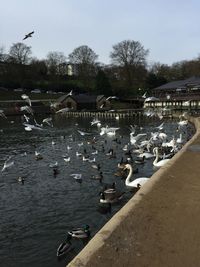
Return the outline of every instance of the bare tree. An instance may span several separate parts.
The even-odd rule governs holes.
[[[83,82],[84,86],[87,87],[89,86],[89,82],[90,78],[95,76],[96,72],[96,61],[98,58],[98,56],[92,49],[85,45],[84,45],[74,49],[74,50],[68,57],[70,63],[74,65],[74,66],[77,71],[78,75]]]
[[[149,52],[149,51],[144,49],[144,47],[139,43],[141,42],[130,40],[125,40],[113,46],[113,50],[110,55],[113,64],[119,66],[120,72],[121,79],[124,79],[126,82],[126,86],[132,87],[135,83],[135,77],[138,76],[136,73],[138,70],[141,70],[141,67],[145,68],[146,62],[146,58]]]
[[[31,53],[31,47],[26,45],[23,43],[16,43],[12,45],[9,51],[9,60],[14,63],[21,64],[28,64],[30,62],[31,58],[32,51]]]
[[[66,62],[66,58],[63,52],[59,52],[53,51],[48,53],[46,62],[47,64],[48,70],[51,76],[52,75],[59,75],[57,76],[65,75],[66,73],[67,64]]]
[[[0,46],[0,62],[3,62],[7,60],[7,56],[5,52],[5,47],[4,46]]]
[[[85,45],[84,45],[74,49],[74,51],[68,57],[70,62],[74,64],[94,64],[98,57],[92,49]]]

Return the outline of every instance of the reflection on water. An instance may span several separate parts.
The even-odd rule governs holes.
[[[91,118],[67,118],[56,116],[53,120],[54,127],[45,126],[45,130],[41,131],[34,130],[29,132],[24,130],[20,117],[4,119],[0,118],[0,140],[1,144],[0,151],[0,168],[2,168],[5,161],[10,155],[15,164],[0,174],[0,238],[1,244],[0,251],[1,267],[21,267],[25,266],[38,267],[65,266],[80,250],[85,245],[80,241],[73,241],[73,250],[61,262],[56,259],[56,250],[59,244],[65,240],[67,231],[73,228],[89,224],[92,236],[134,195],[125,187],[124,180],[114,176],[118,163],[124,155],[123,147],[129,142],[129,125],[138,124],[143,127],[142,132],[147,132],[150,138],[150,131],[155,131],[154,125],[159,126],[160,121],[152,121],[148,119],[141,121],[134,121],[134,119],[125,119],[117,121],[112,119],[102,121],[102,126],[107,125],[120,128],[116,136],[120,142],[114,142],[115,137],[100,136],[98,127],[90,125]],[[88,162],[77,156],[75,152],[85,152],[100,165],[103,176],[103,183],[111,183],[116,182],[116,187],[126,192],[122,201],[112,206],[110,213],[103,214],[99,212],[99,194],[103,185],[97,181],[90,179],[92,175],[96,175],[98,171],[90,166],[95,163]],[[149,176],[153,174],[152,160],[148,160],[144,165],[138,165],[139,173],[134,177]],[[172,122],[165,122],[166,131],[170,137],[176,134],[177,123]],[[78,183],[70,174],[82,173],[82,183]],[[106,154],[111,147],[116,151],[116,158],[109,158]],[[48,165],[58,163],[58,173],[54,173]],[[41,154],[43,159],[35,161],[35,151]],[[81,137],[77,130],[92,133]],[[24,178],[24,185],[16,180],[19,176]],[[95,136],[97,141],[93,144],[89,143]],[[63,157],[70,157],[70,162],[65,162]],[[37,122],[41,122],[43,118],[37,118]],[[186,131],[183,138],[188,138]],[[98,149],[98,154],[91,154]]]

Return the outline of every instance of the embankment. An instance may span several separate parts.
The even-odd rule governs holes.
[[[195,267],[200,266],[200,183],[200,119],[196,118],[191,118],[197,129],[196,133],[193,137],[171,160],[168,165],[163,167],[153,175],[148,183],[143,186],[134,196],[90,241],[87,245],[68,265],[68,267],[79,267],[83,266],[92,267],[123,267],[161,267],[165,266],[174,267]]]

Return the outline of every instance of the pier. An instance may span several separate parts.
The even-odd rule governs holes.
[[[200,177],[199,173],[200,147],[200,118],[189,118],[195,125],[196,129],[196,133],[188,143],[171,159],[169,163],[156,172],[151,178],[149,182],[144,185],[120,211],[91,239],[87,245],[67,266],[70,267],[81,267],[85,266],[90,267],[132,266],[137,267],[179,267],[186,266],[195,267],[199,266],[200,258],[199,250],[200,246]]]

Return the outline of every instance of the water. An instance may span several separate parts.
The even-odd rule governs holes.
[[[80,241],[73,241],[74,250],[69,253],[63,260],[58,261],[56,257],[56,250],[60,243],[65,240],[67,231],[73,228],[89,224],[92,236],[132,197],[133,193],[129,192],[120,178],[113,175],[117,169],[117,164],[124,155],[123,146],[129,142],[129,132],[128,125],[136,123],[143,127],[142,132],[147,132],[149,137],[151,131],[155,131],[154,125],[159,126],[160,121],[150,120],[137,121],[125,119],[117,121],[114,119],[102,120],[102,124],[121,128],[117,133],[117,137],[121,136],[121,144],[117,144],[111,137],[100,136],[98,128],[90,125],[91,118],[65,118],[60,115],[53,118],[54,127],[45,127],[44,131],[34,130],[30,132],[25,131],[20,117],[6,119],[0,118],[0,136],[0,168],[2,168],[5,160],[11,155],[14,162],[12,167],[0,173],[0,240],[1,244],[0,253],[1,267],[23,267],[27,266],[36,267],[65,266],[85,245]],[[97,170],[91,167],[92,163],[86,162],[76,156],[76,151],[83,152],[84,147],[92,160],[96,156],[96,162],[100,163],[104,178],[103,183],[117,183],[116,187],[126,192],[122,201],[112,206],[111,213],[101,214],[98,210],[99,196],[102,186],[99,182],[90,179],[91,175],[96,174]],[[144,165],[138,165],[139,171],[134,177],[151,176],[155,170],[152,166],[152,160],[148,160]],[[169,120],[165,125],[169,138],[173,135],[178,135],[176,131],[177,123]],[[94,146],[100,152],[96,155],[90,155],[94,151],[91,144],[88,144],[86,140],[90,140],[95,136],[98,141]],[[59,173],[55,178],[49,165],[57,161],[59,165]],[[117,153],[117,158],[110,159],[105,154],[112,146]],[[83,183],[77,183],[70,173],[82,173]],[[43,160],[35,161],[35,151],[41,152]],[[92,133],[87,136],[81,136],[76,129]],[[25,177],[24,186],[16,181],[19,176]],[[72,158],[68,164],[62,159],[66,154]],[[101,152],[103,143],[106,152]],[[84,141],[84,146],[77,146]],[[187,131],[183,137],[187,139]],[[36,118],[41,123],[42,118]],[[70,146],[70,151],[66,148]],[[55,144],[51,145],[53,140]]]

